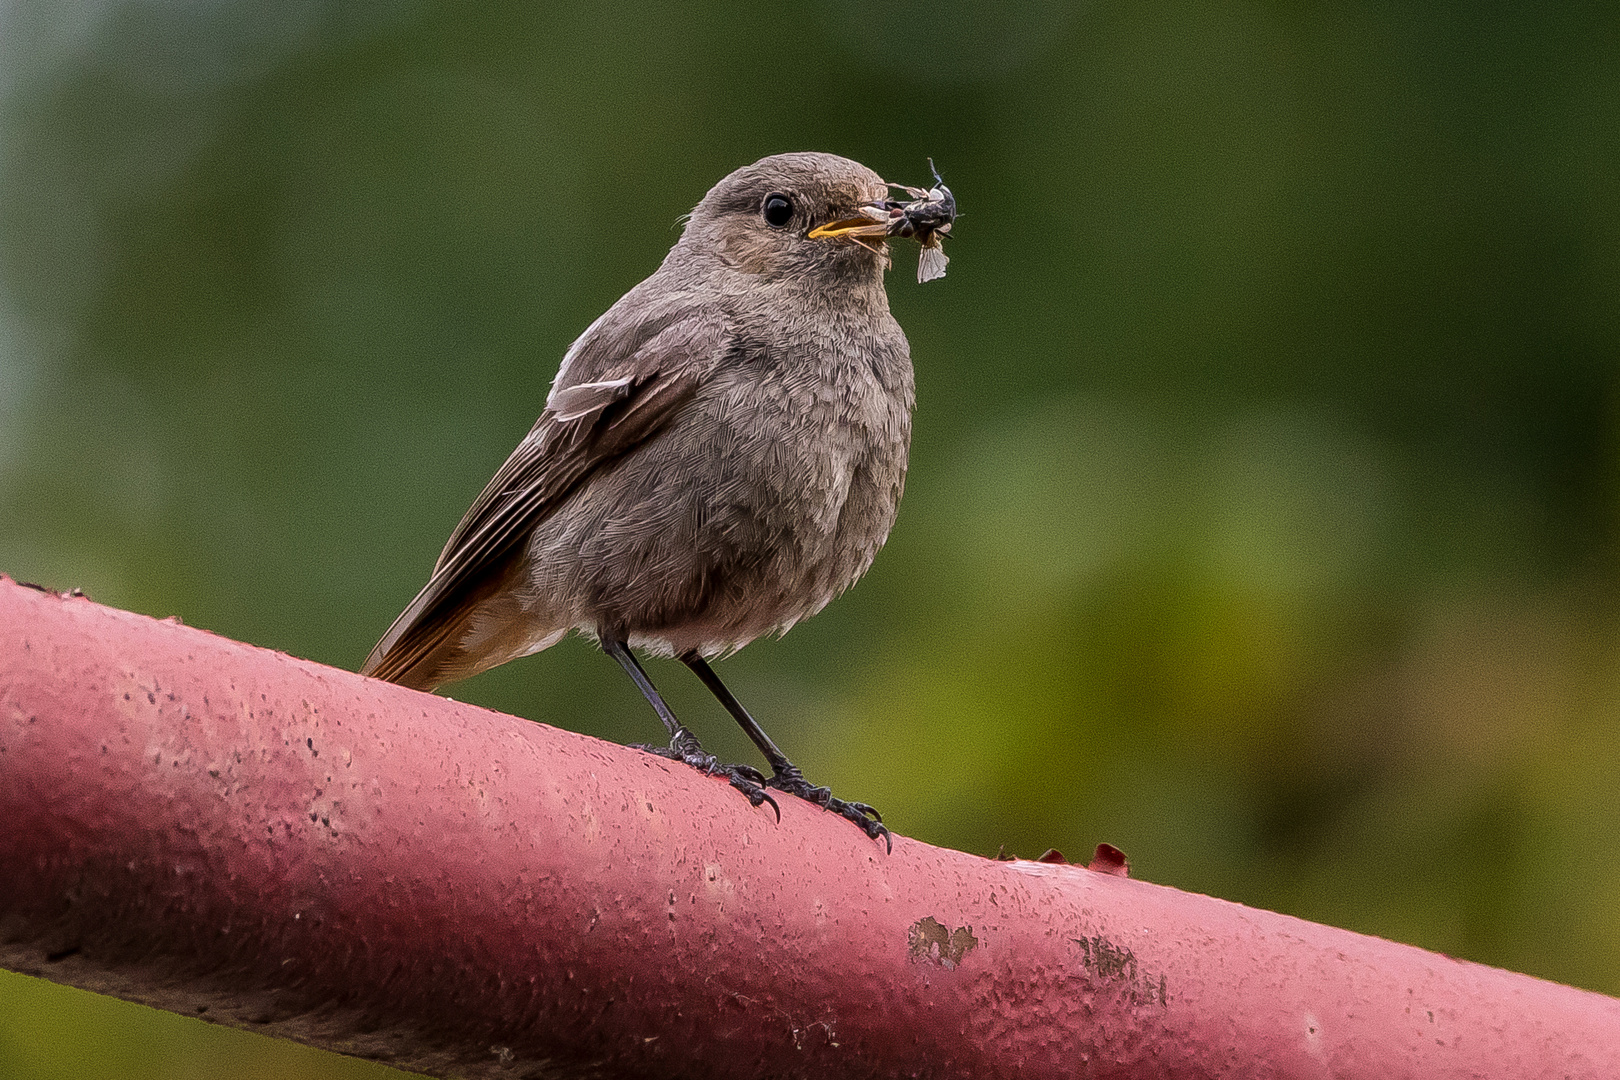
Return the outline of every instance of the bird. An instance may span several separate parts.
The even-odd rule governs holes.
[[[893,844],[877,810],[809,783],[719,678],[709,662],[815,614],[865,574],[894,525],[906,478],[915,390],[909,343],[890,310],[884,283],[890,236],[911,236],[940,216],[888,198],[890,185],[868,167],[834,154],[801,152],[769,156],[725,175],[698,203],[662,264],[597,318],[565,351],[538,420],[461,518],[424,586],[373,648],[360,673],[427,691],[549,647],[574,630],[596,641],[628,674],[666,728],[669,745],[641,747],[730,781],[755,807],[768,802],[781,820],[773,790],[804,798],[853,822],[872,838]],[[634,651],[681,660],[719,700],[762,753],[772,773],[720,762],[680,723],[638,661]],[[931,192],[904,188],[922,200],[951,198],[942,184]]]

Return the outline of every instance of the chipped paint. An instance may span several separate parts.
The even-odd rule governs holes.
[[[1126,993],[1129,1003],[1133,1005],[1167,1005],[1169,1000],[1166,975],[1161,972],[1156,976],[1149,972],[1143,972],[1133,950],[1117,945],[1101,934],[1089,937],[1071,939],[1081,947],[1081,966],[1089,974],[1101,982],[1116,985]]]
[[[951,930],[931,916],[926,916],[911,925],[908,930],[908,954],[913,961],[931,960],[948,970],[954,970],[970,952],[981,943],[973,934],[971,926],[964,926]]]

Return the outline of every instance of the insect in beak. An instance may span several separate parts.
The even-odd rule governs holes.
[[[954,196],[929,160],[929,166],[935,181],[934,188],[926,189],[896,184],[889,185],[904,191],[912,198],[908,201],[890,200],[884,204],[890,216],[888,235],[916,238],[921,246],[918,268],[918,281],[924,282],[944,276],[948,260],[943,251],[943,238],[949,234],[957,214]]]
[[[843,218],[823,224],[808,232],[809,239],[849,239],[876,253],[882,253],[884,240],[889,237],[915,238],[921,246],[918,268],[918,282],[926,282],[944,276],[948,260],[943,251],[943,240],[950,232],[957,214],[954,196],[929,160],[936,186],[928,189],[896,184],[887,185],[909,194],[910,200],[887,199],[860,206],[856,217]]]

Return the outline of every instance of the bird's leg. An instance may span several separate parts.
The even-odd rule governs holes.
[[[762,753],[772,768],[774,775],[763,781],[765,785],[797,796],[838,814],[853,822],[874,839],[881,836],[892,851],[892,842],[878,812],[870,805],[836,799],[828,788],[812,786],[720,679],[709,664],[695,652],[688,652],[680,657],[722,704]]]
[[[603,633],[600,637],[601,647],[621,665],[656,713],[668,732],[671,740],[668,748],[640,744],[634,747],[669,759],[683,762],[710,775],[724,776],[733,786],[745,795],[753,807],[769,802],[780,821],[780,812],[777,803],[764,789],[765,777],[750,766],[724,764],[703,750],[697,738],[679,722],[623,640]]]

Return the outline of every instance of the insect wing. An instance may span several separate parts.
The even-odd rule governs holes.
[[[925,245],[920,250],[918,266],[918,283],[925,283],[945,276],[948,257],[944,254],[942,246],[935,237],[930,237],[931,245]]]

